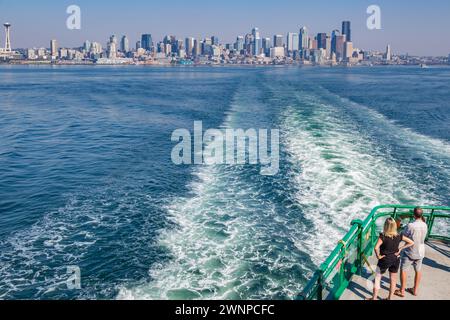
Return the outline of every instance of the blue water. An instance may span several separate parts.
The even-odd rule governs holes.
[[[300,291],[314,271],[346,231],[352,219],[365,217],[374,205],[391,203],[450,205],[450,68],[296,68],[292,67],[240,68],[40,67],[0,66],[0,299],[217,299],[292,299]],[[205,128],[280,128],[281,140],[280,174],[272,177],[260,176],[258,166],[176,166],[170,161],[172,131],[179,128],[192,129],[195,120],[202,120]],[[81,273],[81,290],[67,289],[67,266],[79,266]]]

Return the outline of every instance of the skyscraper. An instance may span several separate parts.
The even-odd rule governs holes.
[[[288,33],[287,38],[287,48],[290,53],[299,49],[299,35],[296,33]]]
[[[238,36],[236,40],[235,46],[235,50],[239,52],[243,51],[244,49],[244,37],[242,36]]]
[[[125,53],[129,52],[130,51],[129,48],[129,41],[127,36],[125,34],[121,39],[120,50]]]
[[[255,27],[252,31],[253,41],[253,47],[252,45],[253,50],[252,54],[256,56],[257,55],[261,54],[262,46],[262,41],[260,36],[259,29]]]
[[[352,41],[351,32],[351,22],[349,21],[343,21],[342,26],[342,35],[345,35],[346,37],[346,41],[350,42]]]
[[[116,48],[117,48],[117,44],[118,44],[116,35],[112,35],[110,38],[110,42],[116,44]]]
[[[117,58],[117,46],[115,42],[114,41],[110,41],[108,44],[108,48],[107,53],[109,59],[113,59]]]
[[[219,45],[219,38],[216,36],[212,36],[211,39],[212,45],[217,46]]]
[[[91,42],[88,40],[85,41],[83,46],[85,51],[88,52],[90,51],[91,47]]]
[[[281,35],[275,35],[274,38],[274,42],[273,46],[276,47],[283,47],[283,36]]]
[[[265,55],[268,56],[270,55],[271,41],[271,39],[269,38],[263,38],[262,41],[262,47]]]
[[[308,49],[309,47],[309,40],[308,31],[306,27],[302,27],[300,30],[299,37],[300,45],[300,49],[303,50]]]
[[[340,36],[341,34],[339,30],[334,30],[332,31],[331,42],[331,54],[336,53],[336,42],[337,36]]]
[[[56,58],[58,55],[58,51],[57,40],[51,40],[50,44],[50,48],[51,56],[52,58]]]
[[[191,37],[189,37],[185,39],[185,47],[186,53],[190,58],[193,54],[194,48],[194,43],[195,39]]]
[[[387,45],[386,50],[385,57],[386,61],[390,61],[392,60],[392,56],[391,45]]]
[[[317,43],[318,49],[326,49],[327,39],[327,34],[325,33],[319,33],[317,36]]]
[[[346,39],[345,35],[336,35],[335,39],[336,43],[336,49],[335,53],[336,55],[337,61],[342,61],[344,58],[344,53],[345,37]]]
[[[141,47],[146,50],[149,51],[152,49],[153,45],[152,35],[150,34],[143,34],[141,37]]]

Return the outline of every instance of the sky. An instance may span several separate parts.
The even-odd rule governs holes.
[[[293,0],[228,0],[224,1],[202,0],[136,0],[122,1],[100,0],[34,0],[12,1],[0,0],[0,23],[10,22],[12,26],[12,46],[16,48],[37,47],[49,47],[50,39],[56,39],[61,47],[77,47],[82,45],[85,40],[96,41],[105,45],[110,35],[115,34],[119,37],[125,34],[129,37],[131,46],[140,38],[141,33],[151,33],[155,42],[167,35],[175,35],[180,38],[191,36],[202,39],[214,35],[218,36],[222,43],[233,43],[238,35],[249,33],[253,27],[259,27],[262,37],[271,37],[275,34],[285,35],[289,32],[298,32],[300,27],[307,26],[311,34],[322,32],[330,33],[335,29],[340,29],[343,20],[350,20],[352,24],[352,39],[356,48],[367,50],[384,50],[389,43],[394,53],[408,53],[414,55],[450,55],[450,1],[446,0]],[[365,24],[369,16],[366,12],[368,5],[378,5],[381,9],[382,30],[369,30]],[[81,30],[70,30],[65,26],[68,15],[65,11],[69,5],[78,5],[81,9]],[[4,35],[2,31],[0,39],[0,45],[4,47]]]

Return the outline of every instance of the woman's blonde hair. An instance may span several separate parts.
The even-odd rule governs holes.
[[[393,218],[388,218],[385,223],[384,225],[384,229],[383,233],[385,237],[393,238],[394,237],[398,235],[397,223],[396,222]]]

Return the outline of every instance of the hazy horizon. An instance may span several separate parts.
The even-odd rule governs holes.
[[[233,43],[238,35],[249,33],[253,27],[259,27],[262,36],[271,37],[275,34],[285,35],[289,32],[298,32],[300,27],[307,26],[312,36],[320,32],[330,33],[335,29],[340,29],[343,20],[350,20],[352,24],[352,39],[356,48],[367,50],[385,50],[387,44],[391,45],[394,53],[408,53],[412,55],[423,55],[446,56],[450,53],[450,41],[449,36],[450,22],[447,18],[450,11],[450,3],[438,0],[430,0],[425,3],[412,3],[406,0],[390,1],[342,0],[338,2],[320,0],[313,2],[280,0],[276,2],[262,0],[243,3],[236,0],[230,0],[226,3],[212,3],[205,0],[193,0],[188,4],[180,0],[174,0],[169,4],[161,0],[153,0],[149,2],[138,0],[130,3],[112,3],[100,0],[94,3],[86,0],[54,2],[54,0],[10,2],[0,0],[0,23],[10,22],[12,26],[12,46],[16,48],[39,47],[48,47],[51,39],[56,39],[61,47],[80,47],[85,40],[96,41],[105,45],[110,35],[114,34],[118,36],[128,35],[131,48],[143,33],[151,33],[155,42],[160,41],[166,35],[175,35],[181,39],[190,36],[201,39],[207,36],[217,35],[222,43]],[[373,4],[380,5],[382,12],[382,30],[368,30],[366,26],[367,15],[366,8]],[[80,6],[82,11],[82,30],[67,30],[66,25],[67,16],[66,8],[73,4]],[[4,34],[2,30],[0,45],[4,47]]]

